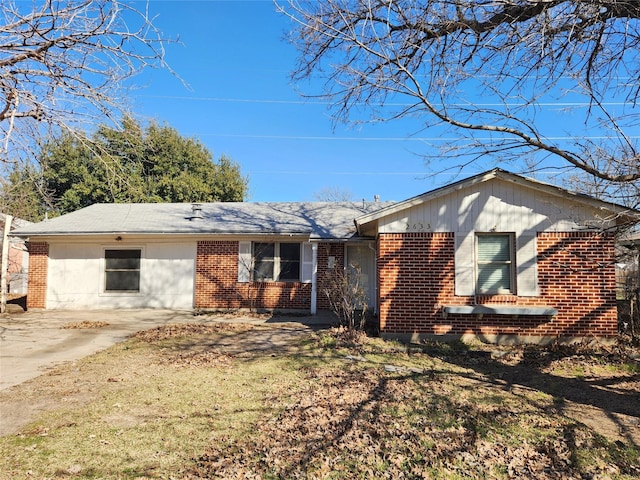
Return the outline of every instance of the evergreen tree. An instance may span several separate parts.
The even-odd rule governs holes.
[[[198,140],[181,136],[173,127],[153,123],[144,128],[132,118],[124,118],[121,129],[117,130],[103,125],[89,138],[65,133],[46,142],[41,149],[38,172],[32,166],[16,170],[2,187],[2,195],[8,198],[15,192],[24,195],[26,188],[29,198],[38,198],[38,206],[27,216],[31,219],[42,219],[46,208],[51,216],[67,213],[95,203],[107,203],[243,201],[247,191],[248,180],[241,174],[239,165],[224,154],[216,161],[211,154]],[[5,210],[10,213],[18,212],[6,201]]]

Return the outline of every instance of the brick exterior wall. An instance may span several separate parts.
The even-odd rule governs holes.
[[[334,257],[335,265],[339,267],[344,266],[345,258],[345,247],[343,243],[320,243],[318,246],[317,261],[317,279],[318,283],[317,298],[317,309],[330,309],[328,298],[322,291],[322,282],[329,272],[329,257]]]
[[[521,297],[509,295],[459,297],[454,294],[454,233],[381,234],[378,243],[378,264],[380,329],[383,334],[392,334],[513,335],[539,337],[616,337],[617,323],[615,289],[614,240],[612,236],[585,232],[567,233],[538,233],[538,273],[540,297]],[[485,315],[480,320],[474,315],[450,315],[445,318],[442,313],[442,305],[471,305],[484,303],[523,306],[547,306],[557,308],[559,313],[552,319],[533,316]]]
[[[195,290],[195,307],[199,308],[219,310],[246,308],[263,309],[282,309],[309,310],[311,302],[311,284],[298,282],[258,282],[242,283],[238,282],[238,252],[239,246],[237,241],[199,241],[197,247]]]
[[[380,329],[381,333],[448,333],[439,325],[441,316],[439,312],[441,305],[451,303],[454,299],[454,238],[453,233],[436,234],[432,233],[408,233],[406,234],[380,234],[378,241],[378,297]]]
[[[30,242],[28,247],[29,255],[28,284],[27,305],[27,309],[42,309],[46,308],[46,300],[48,265],[49,247],[48,243],[40,242]]]

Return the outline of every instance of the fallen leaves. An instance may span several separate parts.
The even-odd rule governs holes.
[[[61,327],[63,329],[95,329],[104,327],[109,326],[109,323],[102,321],[81,321],[83,322],[78,322],[66,324]]]
[[[153,343],[174,338],[185,337],[200,335],[214,335],[226,332],[245,332],[256,327],[247,324],[227,323],[200,324],[196,323],[190,324],[173,324],[162,326],[147,330],[138,332],[133,337],[148,343]]]
[[[192,367],[196,368],[201,367],[215,367],[222,368],[231,366],[234,358],[230,355],[210,350],[204,350],[202,351],[195,351],[175,352],[167,355],[162,359],[162,363],[176,367]]]
[[[535,417],[519,416],[520,412],[498,405],[477,407],[470,401],[450,397],[448,390],[439,388],[443,379],[431,380],[411,372],[386,372],[381,369],[349,369],[343,371],[312,369],[306,372],[306,386],[289,396],[284,407],[280,395],[270,398],[269,409],[278,413],[259,422],[252,437],[212,445],[196,462],[190,478],[385,478],[430,478],[434,477],[571,479],[583,477],[572,458],[572,440],[578,431],[582,437],[592,435],[585,429],[574,425],[562,418],[542,419],[539,427],[547,433],[534,441],[505,433],[516,431],[527,436],[528,429],[537,427]]]
[[[236,478],[251,479],[330,478],[531,478],[545,480],[591,478],[607,478],[617,474],[638,475],[640,470],[633,462],[626,461],[623,452],[614,462],[609,458],[604,440],[586,426],[565,416],[554,406],[552,396],[543,401],[535,389],[518,386],[530,383],[531,372],[557,372],[561,367],[589,372],[609,362],[623,362],[625,356],[588,349],[583,346],[549,348],[521,347],[503,351],[443,351],[431,358],[421,349],[396,353],[399,365],[369,360],[361,354],[368,350],[365,339],[337,329],[326,333],[322,344],[349,350],[343,370],[308,367],[299,371],[303,378],[296,391],[276,392],[264,404],[265,415],[249,437],[222,439],[197,458],[186,478]],[[173,352],[167,361],[177,366],[231,366],[233,359],[211,349]],[[203,326],[159,331],[159,335],[178,336],[183,332],[207,333]],[[418,360],[421,355],[430,358],[428,365],[404,366],[408,359]],[[511,371],[507,383],[501,378],[507,370]],[[584,461],[576,452],[590,452]]]

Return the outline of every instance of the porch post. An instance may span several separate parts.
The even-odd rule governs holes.
[[[312,248],[312,281],[311,304],[311,308],[310,313],[314,316],[317,312],[317,262],[318,244],[314,242],[311,244]]]

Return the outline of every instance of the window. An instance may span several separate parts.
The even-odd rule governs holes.
[[[118,250],[105,250],[105,292],[139,292],[140,288],[140,268],[141,250]]]
[[[254,263],[253,276],[253,281],[296,281],[300,280],[300,243],[272,243],[254,242],[252,251]]]
[[[481,234],[476,236],[477,248],[477,293],[487,294],[515,293],[513,286],[514,284],[514,274],[513,270],[514,264],[513,236],[510,234]]]
[[[253,243],[253,250],[254,268],[253,277],[255,281],[266,281],[274,279],[275,253],[275,243]]]
[[[280,264],[278,279],[282,281],[296,281],[300,279],[300,244],[296,243],[279,243],[280,250],[279,254]]]

